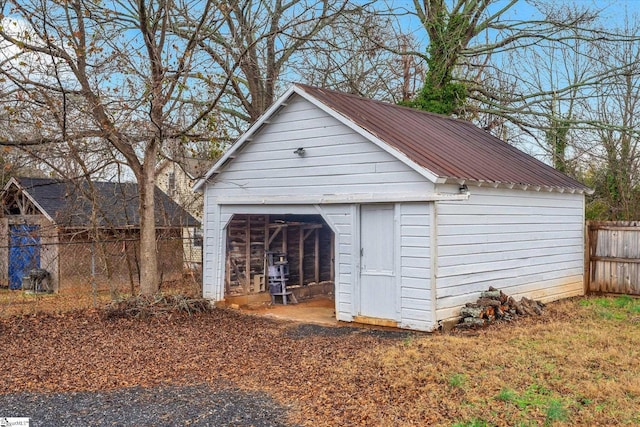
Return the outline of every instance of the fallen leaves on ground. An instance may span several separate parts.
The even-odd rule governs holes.
[[[640,329],[636,323],[596,315],[593,310],[576,300],[549,305],[550,315],[496,326],[469,334],[381,334],[362,329],[338,329],[312,328],[222,309],[191,314],[169,313],[159,317],[107,319],[96,309],[62,313],[15,316],[0,320],[0,382],[3,394],[22,391],[45,392],[118,389],[128,387],[229,382],[242,389],[266,391],[285,406],[291,406],[290,421],[312,426],[360,425],[449,425],[483,419],[490,425],[570,423],[584,425],[640,422],[640,368],[637,363],[640,346]]]

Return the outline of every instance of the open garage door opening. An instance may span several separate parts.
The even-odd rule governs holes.
[[[320,215],[300,215],[234,214],[227,226],[226,233],[225,293],[226,303],[244,305],[271,303],[282,304],[305,300],[321,296],[333,298],[335,273],[334,260],[334,233]],[[279,295],[278,289],[274,287],[274,275],[276,271],[280,275],[284,275],[286,290],[292,295]]]

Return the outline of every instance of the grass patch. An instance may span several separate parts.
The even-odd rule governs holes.
[[[617,297],[613,300],[613,305],[618,308],[624,308],[635,305],[636,300],[630,296],[626,295],[622,295]]]
[[[558,422],[564,422],[568,420],[569,414],[568,407],[575,403],[557,396],[552,390],[538,384],[531,384],[521,395],[512,389],[507,388],[503,389],[496,395],[495,400],[513,404],[519,408],[526,418],[527,414],[538,413],[545,413],[544,425],[549,425]],[[591,402],[589,399],[579,398],[575,405],[579,404],[586,405]],[[526,425],[524,421],[519,425]]]
[[[514,390],[503,390],[496,398],[503,401],[515,403],[519,408],[527,413],[545,413],[545,425],[552,424],[556,422],[562,422],[567,421],[569,413],[567,408],[568,404],[561,397],[555,397],[552,391],[542,386],[534,384],[528,387],[522,395],[518,395]]]
[[[546,412],[546,423],[548,424],[556,422],[563,422],[567,420],[568,416],[568,410],[565,406],[564,402],[559,399],[551,399],[548,404]]]
[[[534,384],[528,387],[525,392],[521,395],[517,395],[513,400],[519,408],[524,409],[529,409],[530,407],[539,408],[545,406],[551,398],[551,391],[542,386]]]
[[[498,395],[497,394],[496,399],[505,402],[510,402],[515,400],[518,396],[516,392],[514,390],[510,389],[502,389]]]
[[[464,384],[466,380],[466,378],[464,374],[456,373],[450,377],[448,382],[449,386],[456,388],[461,388]]]
[[[454,424],[453,423],[453,427],[489,427],[489,425],[486,421],[478,419],[476,419],[466,422],[461,422]]]
[[[626,295],[619,295],[621,296],[609,297],[603,297],[585,298],[580,303],[581,306],[591,308],[594,314],[605,320],[624,321],[634,317],[640,314],[640,298],[636,298]]]
[[[568,300],[549,304],[547,315],[540,318],[526,318],[507,324],[497,324],[473,334],[456,333],[414,338],[412,342],[381,348],[372,358],[380,378],[385,378],[383,386],[396,399],[402,395],[410,396],[404,420],[430,419],[433,425],[471,425],[475,422],[497,425],[519,426],[568,424],[573,425],[613,425],[636,422],[640,405],[640,365],[636,362],[640,356],[640,335],[636,321],[640,300],[628,297],[588,297]],[[381,419],[394,425],[394,419]],[[361,364],[352,368],[361,370]]]

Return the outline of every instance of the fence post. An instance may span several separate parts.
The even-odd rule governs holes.
[[[97,289],[95,277],[95,237],[92,241],[91,246],[91,284],[92,288],[93,304],[94,308],[97,307]]]
[[[590,250],[590,221],[587,220],[585,224],[585,244],[584,267],[583,278],[584,290],[584,294],[588,295],[590,288],[591,267]]]

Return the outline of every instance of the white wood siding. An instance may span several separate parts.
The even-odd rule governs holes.
[[[431,231],[431,219],[433,203],[404,203],[398,205],[400,212],[400,295],[401,327],[422,330],[430,330],[434,328],[433,320],[431,294],[431,252],[430,247]]]
[[[457,316],[460,306],[476,299],[481,291],[493,286],[515,297],[526,296],[548,301],[583,293],[584,243],[584,196],[576,194],[478,188],[471,188],[471,198],[464,202],[439,202],[438,209],[437,317],[441,320]]]
[[[202,273],[203,287],[203,297],[215,301],[219,300],[217,290],[223,285],[219,282],[217,273],[214,264],[220,255],[216,249],[219,242],[219,230],[216,229],[220,226],[217,216],[219,215],[219,206],[214,203],[214,199],[205,190],[204,195],[204,211],[202,224],[203,230],[203,269]]]
[[[215,195],[229,197],[253,197],[290,195],[310,197],[337,194],[423,194],[432,192],[433,184],[402,162],[299,96],[295,96],[254,135],[252,140],[247,142],[218,177],[206,186],[206,191],[215,191]],[[293,153],[299,147],[305,148],[305,155],[301,157]]]
[[[334,231],[335,253],[335,296],[336,316],[338,320],[347,321],[352,321],[355,313],[354,300],[354,283],[357,276],[355,272],[359,271],[359,257],[353,256],[359,245],[355,231],[356,209],[355,205],[325,205],[316,207],[322,214],[328,224]]]

